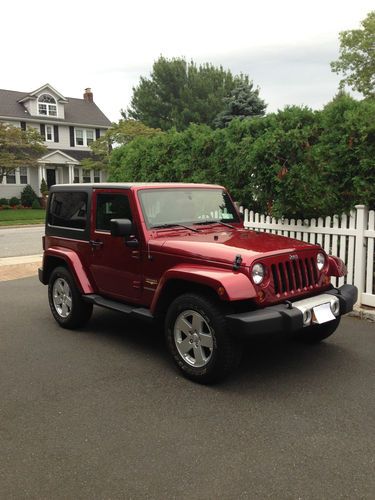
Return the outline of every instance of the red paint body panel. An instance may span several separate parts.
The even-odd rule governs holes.
[[[346,275],[347,273],[347,269],[344,262],[340,258],[333,256],[329,255],[331,256],[328,256],[329,261],[329,265],[328,274],[330,276],[341,277]]]
[[[71,270],[82,293],[87,294],[94,293],[95,291],[87,274],[84,266],[78,255],[77,251],[61,247],[55,246],[57,247],[50,247],[45,251],[43,261],[43,269],[49,257],[53,257],[61,259],[67,264],[70,270]]]
[[[225,291],[225,295],[221,296],[222,300],[232,301],[250,299],[256,297],[256,292],[254,286],[246,275],[240,272],[235,272],[228,270],[218,268],[184,264],[181,264],[167,270],[163,275],[156,290],[151,306],[151,312],[155,310],[157,303],[165,285],[171,280],[181,280],[206,286],[212,289],[217,293],[219,287],[223,287]]]

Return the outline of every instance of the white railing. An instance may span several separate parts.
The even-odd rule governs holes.
[[[375,284],[374,267],[375,255],[374,251],[375,229],[375,214],[374,210],[368,211],[364,205],[357,205],[349,215],[344,214],[340,216],[335,216],[308,220],[282,219],[271,218],[240,207],[240,211],[244,213],[244,223],[246,228],[282,235],[312,243],[321,245],[327,253],[338,256],[345,262],[348,272],[345,277],[335,278],[332,283],[336,286],[340,286],[345,283],[353,284],[357,286],[359,294],[357,304],[375,307]]]

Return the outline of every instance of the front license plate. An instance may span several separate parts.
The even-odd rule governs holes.
[[[320,324],[336,319],[331,310],[331,308],[330,303],[325,303],[320,305],[313,307],[313,322],[316,323]]]

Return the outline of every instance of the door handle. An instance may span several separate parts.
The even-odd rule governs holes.
[[[98,248],[102,246],[103,246],[103,242],[98,240],[90,240],[90,245],[94,248]]]

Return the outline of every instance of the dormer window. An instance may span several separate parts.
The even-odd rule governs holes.
[[[39,115],[50,116],[57,116],[57,104],[55,98],[49,94],[42,94],[38,99],[38,109]]]

